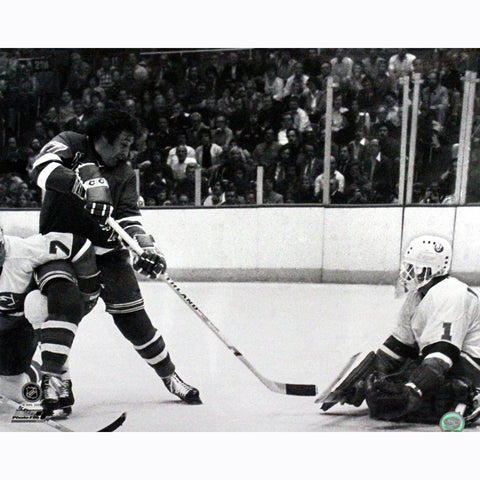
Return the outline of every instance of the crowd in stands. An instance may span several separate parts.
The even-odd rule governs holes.
[[[139,190],[145,206],[193,205],[195,200],[195,176],[198,168],[201,173],[201,205],[256,204],[256,167],[264,166],[263,204],[321,203],[323,199],[323,169],[327,78],[332,76],[334,85],[330,174],[330,204],[393,203],[397,202],[402,104],[401,77],[418,73],[422,75],[414,191],[414,203],[439,203],[451,201],[455,183],[455,149],[451,146],[458,142],[463,88],[462,76],[466,70],[477,70],[477,50],[452,49],[273,49],[154,52],[150,50],[44,50],[0,51],[0,117],[3,138],[0,162],[0,207],[37,207],[41,200],[40,192],[30,181],[29,173],[33,160],[43,144],[60,131],[69,130],[83,132],[90,118],[110,106],[122,108],[137,116],[144,132],[134,145],[129,160],[139,174]],[[471,162],[479,163],[480,122],[474,122]]]

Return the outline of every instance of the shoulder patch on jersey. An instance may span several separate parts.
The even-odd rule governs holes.
[[[55,153],[69,149],[68,148],[68,146],[64,144],[54,140],[48,142],[42,149],[40,153],[42,154],[49,153]]]

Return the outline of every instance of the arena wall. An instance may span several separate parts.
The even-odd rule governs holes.
[[[444,236],[453,242],[454,249],[452,270],[458,276],[474,285],[480,285],[480,206],[445,206],[323,207],[319,206],[303,207],[294,206],[272,207],[266,206],[246,208],[179,208],[143,210],[144,224],[153,234],[166,255],[171,277],[181,281],[247,281],[369,283],[393,283],[398,270],[401,252],[413,236],[430,233]],[[0,223],[7,233],[25,236],[36,232],[39,214],[37,210],[0,210]]]

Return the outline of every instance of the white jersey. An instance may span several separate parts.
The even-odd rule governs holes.
[[[84,245],[79,252],[74,251],[74,234],[53,232],[43,235],[39,234],[24,238],[5,235],[5,260],[1,269],[0,280],[0,315],[19,316],[23,315],[24,300],[26,295],[32,288],[32,276],[35,268],[52,260],[72,259],[72,254],[77,258],[81,256],[84,250],[89,248],[90,242],[83,241]]]
[[[403,343],[412,346],[417,344],[420,352],[429,345],[439,342],[447,342],[452,344],[460,350],[476,358],[480,358],[480,304],[477,295],[464,283],[452,277],[447,277],[429,289],[427,293],[423,298],[418,292],[409,292],[400,312],[398,322],[392,335]]]

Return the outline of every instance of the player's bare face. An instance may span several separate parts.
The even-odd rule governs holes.
[[[134,136],[129,132],[122,131],[116,139],[111,144],[107,142],[102,144],[102,148],[99,152],[106,166],[112,167],[116,166],[119,161],[123,158],[127,158],[134,140]]]

